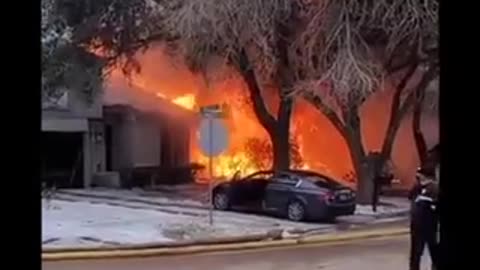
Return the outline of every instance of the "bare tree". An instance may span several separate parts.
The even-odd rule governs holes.
[[[390,156],[395,135],[403,118],[424,88],[433,80],[438,72],[438,23],[438,1],[395,1],[385,0],[365,1],[343,0],[315,1],[316,7],[308,10],[308,24],[303,30],[296,47],[290,52],[298,57],[291,57],[301,62],[295,64],[297,80],[295,93],[300,94],[326,115],[347,143],[357,179],[359,203],[371,203],[374,179]],[[389,122],[381,152],[381,158],[373,160],[363,147],[359,109],[366,99],[383,87],[383,82],[387,80],[396,81]]]
[[[286,94],[293,86],[293,80],[288,52],[296,37],[295,29],[297,25],[299,8],[298,1],[290,0],[274,0],[270,1],[254,0],[227,0],[223,1],[204,0],[200,1],[184,1],[179,11],[167,21],[172,31],[180,38],[180,50],[193,70],[202,72],[208,76],[211,71],[212,62],[218,63],[218,59],[222,60],[224,64],[234,68],[246,83],[255,114],[261,124],[269,134],[273,147],[273,168],[278,169],[286,169],[290,167],[290,120],[293,104],[293,97]],[[264,96],[267,91],[275,91],[280,97],[277,111],[273,112],[269,110]]]
[[[130,1],[114,0],[56,0],[62,2],[63,12],[67,18],[68,25],[80,25],[73,30],[73,39],[75,44],[82,44],[91,49],[100,49],[111,65],[121,63],[127,74],[139,68],[133,56],[139,50],[144,49],[156,42],[167,44],[170,52],[184,56],[191,69],[196,72],[203,72],[208,79],[212,79],[211,70],[212,62],[220,62],[234,69],[244,80],[247,86],[256,116],[271,138],[273,147],[274,167],[278,169],[290,167],[289,142],[290,118],[294,98],[285,94],[293,83],[289,65],[288,48],[292,44],[296,34],[294,30],[299,1],[291,0],[274,0],[270,1],[252,0],[228,0],[224,1],[206,0],[197,1],[185,0],[134,0]],[[265,101],[264,95],[266,91],[275,91],[280,97],[277,112],[270,111]]]
[[[130,61],[135,52],[155,42],[167,43],[172,52],[184,56],[192,70],[204,73],[208,79],[219,63],[233,67],[246,82],[255,114],[272,139],[274,164],[277,169],[288,168],[290,164],[289,149],[290,118],[294,96],[301,95],[327,116],[347,143],[358,180],[359,202],[369,202],[373,179],[381,167],[369,159],[362,142],[361,123],[358,111],[365,100],[378,90],[386,78],[397,82],[392,104],[392,112],[381,153],[384,159],[375,159],[385,162],[390,155],[394,138],[403,117],[417,98],[416,89],[425,88],[438,72],[437,41],[437,14],[438,2],[434,0],[407,1],[381,0],[227,0],[222,1],[208,0],[134,0],[130,1],[112,0],[56,0],[68,3],[69,25],[81,22],[82,27],[76,27],[74,33],[74,43],[97,47],[105,51],[108,60],[127,59],[125,67],[135,67],[135,61]],[[277,111],[271,112],[265,102],[264,93],[273,89],[280,97]],[[422,77],[418,82],[411,79],[418,74]],[[75,15],[80,10],[85,12]]]

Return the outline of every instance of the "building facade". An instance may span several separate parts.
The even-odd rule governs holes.
[[[42,181],[49,182],[55,182],[56,186],[90,187],[92,176],[97,172],[104,170],[105,166],[104,154],[102,114],[102,94],[97,95],[90,103],[81,93],[73,91],[65,91],[61,97],[53,102],[44,100],[42,103],[42,124],[41,122],[42,134],[41,142],[42,148]]]
[[[176,168],[188,167],[190,160],[190,142],[191,130],[197,117],[194,113],[181,108],[166,100],[139,90],[124,88],[115,88],[98,95],[90,102],[79,93],[66,91],[62,97],[54,102],[44,102],[42,108],[42,181],[61,187],[87,188],[96,185],[122,187],[135,185],[139,177],[136,173],[143,170],[162,172],[167,179],[168,172]]]
[[[182,108],[162,98],[139,89],[119,86],[109,89],[104,100],[104,121],[106,140],[106,170],[119,172],[122,186],[138,185],[151,184],[162,182],[166,183],[176,177],[172,172],[188,167],[190,163],[190,139],[192,130],[197,120],[197,114]]]

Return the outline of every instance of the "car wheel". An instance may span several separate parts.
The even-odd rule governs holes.
[[[213,205],[215,209],[222,210],[226,210],[229,208],[230,204],[229,198],[226,192],[222,191],[221,191],[214,193],[213,201]]]
[[[287,207],[287,217],[289,220],[296,221],[301,221],[305,219],[306,213],[305,207],[304,204],[299,201],[295,200],[291,202],[290,202]]]

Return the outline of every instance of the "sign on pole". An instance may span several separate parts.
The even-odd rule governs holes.
[[[209,204],[210,202],[209,221],[210,225],[213,225],[213,196],[212,192],[214,175],[213,168],[213,157],[220,155],[228,147],[228,130],[222,119],[225,115],[224,106],[216,105],[211,105],[209,106],[201,107],[200,112],[203,117],[200,126],[200,135],[199,142],[200,148],[204,155],[209,156],[209,172],[210,176],[209,187]]]
[[[200,124],[200,134],[199,143],[200,149],[205,156],[211,157],[215,157],[219,155],[227,148],[228,144],[228,130],[222,119],[210,118],[212,119],[203,119]]]

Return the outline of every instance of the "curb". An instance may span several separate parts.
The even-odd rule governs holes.
[[[65,253],[90,252],[130,250],[139,250],[165,248],[178,248],[192,246],[208,246],[222,244],[230,244],[250,242],[255,242],[269,240],[275,240],[282,239],[282,230],[274,230],[264,233],[260,233],[243,236],[234,236],[224,237],[208,238],[193,240],[183,240],[172,242],[154,242],[139,244],[128,244],[119,246],[115,246],[107,245],[109,246],[86,247],[60,247],[42,248],[42,254],[56,254]]]
[[[368,230],[355,232],[341,233],[335,233],[324,235],[311,236],[288,239],[283,239],[275,240],[275,238],[244,242],[228,243],[221,243],[201,244],[178,247],[158,247],[153,246],[136,249],[117,249],[97,251],[91,249],[80,251],[58,251],[42,252],[42,261],[82,260],[91,259],[126,258],[160,256],[189,254],[215,252],[222,251],[233,251],[238,250],[296,246],[311,244],[331,243],[367,239],[378,238],[390,236],[401,236],[409,233],[409,229],[404,227],[379,230]]]

